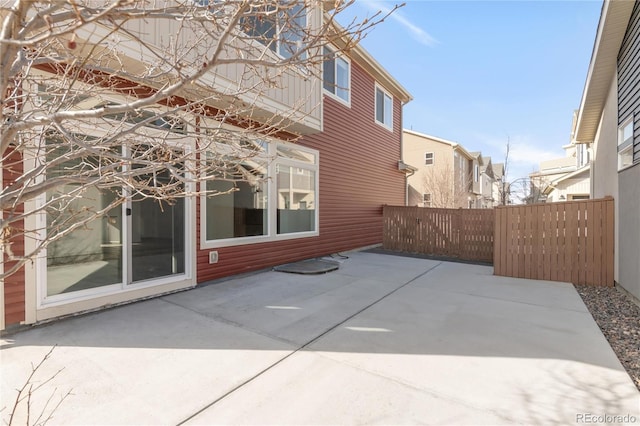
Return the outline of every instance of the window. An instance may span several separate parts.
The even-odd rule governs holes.
[[[570,195],[569,198],[571,200],[586,200],[590,199],[590,196],[588,195]]]
[[[277,164],[276,168],[277,172],[276,177],[278,190],[277,221],[277,234],[286,234],[298,232],[307,232],[315,230],[315,201],[316,197],[315,184],[315,170],[304,169],[303,173],[292,173],[293,169],[291,166],[283,164]],[[301,170],[297,166],[295,170]]]
[[[375,116],[376,122],[392,130],[393,126],[392,120],[393,114],[393,98],[386,92],[380,87],[376,86],[375,93]]]
[[[424,194],[423,195],[423,203],[424,207],[431,207],[431,194],[427,193],[426,193]]]
[[[628,118],[619,129],[618,146],[618,170],[621,170],[633,164],[633,117]]]
[[[323,49],[325,59],[323,65],[323,86],[326,91],[334,95],[348,104],[350,103],[350,62],[345,58],[337,54],[334,50],[325,46]]]
[[[53,187],[41,196],[37,202],[49,206],[41,212],[42,223],[46,223],[45,231],[49,240],[44,257],[39,259],[43,271],[42,290],[42,303],[66,301],[74,298],[120,291],[137,284],[148,285],[154,280],[182,280],[188,273],[190,238],[188,231],[189,202],[181,197],[158,200],[156,189],[164,188],[169,193],[173,190],[182,194],[186,188],[183,175],[186,145],[157,143],[163,134],[154,133],[147,135],[138,132],[136,143],[128,143],[103,150],[96,148],[93,155],[58,162],[69,150],[65,139],[51,133],[46,139],[46,161],[54,161],[47,169],[45,179],[55,180],[72,174],[91,183],[99,175],[105,177],[110,186],[80,184],[81,180]],[[100,144],[100,128],[96,128],[93,136],[77,134],[76,138],[86,143]],[[119,185],[119,180],[108,177],[124,173],[129,177],[127,181],[135,190]],[[145,167],[149,164],[167,164],[166,168]],[[70,228],[69,224],[78,224],[86,220],[85,225]],[[123,158],[133,159],[125,162]]]
[[[590,159],[589,148],[588,144],[579,144],[576,146],[577,152],[577,163],[579,169],[589,163]]]
[[[247,160],[218,174],[214,180],[207,182],[207,190],[212,196],[208,197],[206,201],[207,217],[216,218],[211,221],[207,220],[206,233],[206,239],[211,240],[266,235],[268,231],[267,209],[268,205],[267,195],[266,168],[265,164],[255,161]]]
[[[425,165],[433,165],[434,161],[434,153],[432,152],[428,152],[426,153],[425,154]]]
[[[240,24],[243,31],[249,38],[257,41],[266,46],[284,58],[289,58],[304,49],[303,42],[307,25],[307,9],[304,2],[288,1],[281,4],[277,13],[275,5],[260,6],[253,8],[247,17],[242,18]]]
[[[479,166],[478,164],[474,164],[474,181],[477,182],[479,181]]]
[[[238,156],[238,152],[226,154],[222,143],[215,147],[216,153],[211,153],[210,161],[222,161],[227,165],[216,178],[207,183],[208,194],[203,196],[201,216],[204,222],[201,231],[203,248],[211,248],[317,235],[318,223],[317,189],[318,185],[318,151],[283,142],[268,141],[253,146],[259,150],[234,163],[233,158]]]

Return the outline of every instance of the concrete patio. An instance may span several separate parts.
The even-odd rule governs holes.
[[[2,366],[1,415],[6,423],[18,392],[33,368],[53,346],[57,346],[33,379],[34,387],[43,384],[31,397],[31,422],[39,415],[51,395],[44,417],[64,394],[71,393],[54,412],[49,424],[554,424],[585,423],[588,415],[640,422],[640,396],[571,284],[494,277],[489,267],[353,251],[337,270],[328,274],[308,276],[269,272],[239,277],[184,292],[58,322],[4,337],[0,354]],[[24,424],[26,399],[21,402],[16,424]]]

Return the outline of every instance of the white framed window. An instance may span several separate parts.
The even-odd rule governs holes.
[[[323,69],[323,86],[325,91],[350,107],[351,75],[350,61],[344,56],[339,54],[331,47],[325,46],[323,49],[324,56]]]
[[[242,30],[252,39],[264,45],[284,58],[289,58],[300,51],[304,49],[303,43],[308,23],[308,8],[303,1],[291,1],[276,14],[276,5],[261,5],[250,11],[248,16],[242,18],[240,23]]]
[[[479,166],[478,164],[474,164],[474,181],[477,182],[479,181]]]
[[[425,155],[425,165],[433,165],[434,163],[434,153],[432,152],[426,152]]]
[[[379,124],[387,128],[392,131],[393,129],[393,97],[378,85],[375,86],[375,121]]]
[[[319,152],[296,144],[272,140],[266,140],[257,145],[261,151],[238,161],[233,167],[237,170],[206,183],[210,194],[201,196],[201,249],[258,243],[268,241],[317,236],[319,223],[318,216],[318,172]],[[217,155],[224,154],[224,147],[216,147]]]
[[[619,128],[618,135],[618,170],[621,170],[632,165],[633,163],[633,116],[627,119]]]
[[[431,207],[431,202],[432,204],[431,198],[431,194],[429,193],[424,193],[423,196],[423,206],[426,207]]]
[[[142,186],[135,193],[117,183],[107,187],[72,182],[54,188],[36,198],[36,204],[40,207],[48,204],[55,208],[39,213],[36,219],[40,230],[39,239],[51,238],[50,243],[37,259],[39,282],[37,290],[38,309],[103,296],[110,296],[128,291],[190,280],[195,270],[191,269],[193,254],[191,248],[192,210],[195,205],[195,200],[179,196],[171,201],[157,200]],[[192,168],[190,156],[196,141],[186,135],[171,141],[153,125],[138,128],[135,143],[125,141],[118,149],[112,148],[107,155],[89,155],[60,163],[48,168],[42,179],[55,179],[71,172],[91,176],[94,170],[103,169],[108,170],[117,160],[125,173],[140,167],[135,161],[132,165],[118,160],[129,157],[157,162],[180,159],[171,172],[167,167],[133,176],[139,185],[164,185],[194,191],[195,186],[188,170]],[[65,141],[52,134],[47,136],[43,150],[45,161],[56,159],[66,150]],[[106,134],[104,127],[85,125],[76,137],[87,142],[98,140]],[[88,219],[87,223],[68,232],[68,223],[78,223]],[[78,194],[70,202],[58,194]],[[129,117],[112,117],[131,124]],[[163,138],[167,144],[157,144]]]

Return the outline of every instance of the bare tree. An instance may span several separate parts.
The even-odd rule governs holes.
[[[543,202],[545,189],[547,188],[548,182],[541,176],[531,176],[529,177],[515,179],[511,184],[513,194],[520,204],[533,204]]]
[[[499,182],[498,183],[498,189],[499,205],[506,205],[510,204],[510,200],[511,186],[508,180],[509,157],[510,151],[510,138],[507,134],[507,141],[505,149],[505,156],[503,164],[503,173]]]
[[[431,203],[430,207],[443,208],[453,208],[468,207],[469,185],[473,178],[472,173],[465,173],[461,176],[456,174],[454,168],[449,164],[436,168],[429,168],[424,172],[422,181],[423,189],[423,193],[430,194]]]
[[[57,387],[52,391],[46,401],[39,396],[40,391],[50,382],[54,380],[63,370],[62,368],[44,380],[36,378],[40,370],[51,356],[55,348],[54,345],[36,365],[32,365],[32,370],[24,383],[20,389],[16,389],[17,394],[7,422],[9,426],[18,424],[33,425],[45,425],[53,418],[57,410],[68,397],[73,394],[71,390],[59,395]],[[35,418],[34,406],[37,399],[41,407],[38,416]]]
[[[336,1],[329,11],[316,10],[327,2],[259,0],[41,0],[1,1],[0,60],[0,91],[2,98],[0,148],[4,182],[0,194],[0,247],[6,258],[13,261],[0,278],[13,273],[47,246],[100,218],[118,220],[113,210],[127,201],[153,200],[167,206],[186,196],[221,193],[206,183],[216,180],[247,181],[257,185],[269,160],[265,155],[263,139],[272,135],[294,142],[299,136],[299,126],[320,108],[316,90],[328,42],[347,52],[386,16],[378,15],[341,27],[335,23],[336,16],[353,3]],[[267,105],[264,100],[284,91],[292,78],[303,82],[304,91],[284,109]],[[33,240],[33,249],[23,252],[16,242],[25,238]],[[40,217],[29,227],[26,218]]]

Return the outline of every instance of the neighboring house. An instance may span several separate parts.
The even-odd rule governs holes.
[[[564,175],[554,179],[541,191],[541,199],[547,202],[556,202],[567,201],[584,200],[590,198],[589,192],[590,188],[590,166],[588,165],[573,172],[564,174]]]
[[[591,197],[596,198],[611,196],[615,199],[615,268],[614,277],[617,283],[636,298],[640,298],[640,65],[640,1],[606,0],[603,5],[586,82],[578,114],[575,139],[579,143],[592,143],[591,182]]]
[[[570,144],[563,146],[566,153],[565,157],[541,162],[539,171],[530,174],[531,194],[537,201],[556,202],[589,199],[590,185],[590,154],[588,144],[577,144],[573,140]]]
[[[195,197],[183,199],[164,209],[151,201],[125,205],[100,222],[74,232],[54,244],[34,262],[2,283],[1,328],[21,323],[27,324],[192,287],[209,280],[295,261],[376,244],[382,242],[382,206],[386,204],[402,205],[406,198],[406,172],[401,170],[402,106],[412,99],[410,94],[359,45],[342,55],[334,55],[324,66],[324,84],[314,75],[291,76],[284,89],[273,88],[268,99],[261,99],[257,108],[287,116],[287,110],[275,109],[274,105],[292,105],[299,102],[297,94],[304,93],[308,100],[322,102],[322,108],[310,105],[305,118],[289,127],[305,136],[295,144],[273,137],[265,138],[261,145],[264,154],[242,164],[250,179],[233,181],[234,177],[208,183],[207,189],[230,192],[214,197]],[[139,31],[151,46],[159,35],[151,31]],[[16,177],[3,169],[5,183]],[[96,193],[96,200],[109,195]],[[184,125],[193,125],[186,116]]]
[[[510,200],[509,187],[505,180],[505,176],[504,163],[494,163],[492,167],[494,179],[492,187],[492,198],[495,202],[494,206],[505,205],[510,204]]]
[[[477,153],[469,153],[461,144],[436,137],[404,129],[403,134],[403,155],[404,161],[417,169],[408,179],[408,194],[407,205],[427,207],[454,208],[480,208],[482,204],[480,176],[480,161],[481,155]]]
[[[494,196],[494,190],[496,179],[493,168],[491,157],[484,157],[480,156],[480,193],[481,197],[480,202],[482,208],[492,208],[497,204],[497,200]]]
[[[471,175],[470,183],[468,191],[468,202],[469,208],[485,208],[483,201],[483,185],[482,178],[483,160],[481,152],[472,152],[468,154],[472,157],[471,163],[468,165]]]
[[[575,139],[578,111],[575,111],[573,115],[571,138],[570,143],[562,147],[565,151],[565,156],[560,158],[541,162],[539,171],[530,174],[530,183],[531,187],[530,196],[537,202],[542,201],[553,202],[589,199],[590,187],[590,166],[591,152],[589,144],[577,143]]]

